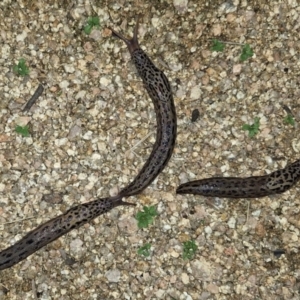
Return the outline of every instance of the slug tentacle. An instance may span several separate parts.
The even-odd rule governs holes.
[[[99,199],[73,207],[63,214],[43,224],[26,234],[23,238],[13,245],[0,252],[0,270],[8,268],[16,264],[46,245],[72,230],[77,228],[99,216],[109,211],[116,206],[125,205],[135,205],[135,204],[124,202],[120,196],[115,197]]]
[[[183,184],[178,187],[176,193],[179,194],[195,194],[210,197],[239,198],[257,198],[285,192],[297,183],[300,179],[300,160],[298,160],[286,167],[287,168],[277,170],[267,175],[242,178],[236,177],[214,177],[188,182]]]
[[[113,33],[113,35],[119,38],[125,42],[127,46],[130,53],[131,55],[135,50],[140,49],[140,47],[138,41],[138,36],[137,38],[138,32],[139,22],[140,16],[138,16],[136,21],[136,25],[135,25],[133,37],[130,39],[125,38],[124,36],[110,27],[109,28]]]
[[[158,175],[165,167],[171,157],[175,144],[177,132],[177,124],[175,107],[170,85],[168,80],[164,73],[155,66],[143,50],[139,46],[137,37],[138,27],[138,21],[134,30],[134,35],[132,39],[127,39],[116,31],[112,29],[113,34],[123,40],[127,45],[136,68],[139,75],[142,79],[145,87],[153,103],[155,109],[157,125],[156,139],[151,154],[138,174],[130,184],[121,190],[120,195],[127,197],[141,193],[145,188],[151,184]]]

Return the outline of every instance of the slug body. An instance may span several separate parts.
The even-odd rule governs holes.
[[[300,178],[300,160],[298,160],[283,169],[280,169],[267,175],[242,178],[234,177],[216,177],[193,181],[180,185],[177,189],[177,194],[195,194],[210,197],[239,198],[257,198],[285,192],[297,183]]]
[[[156,141],[149,157],[143,167],[133,181],[127,186],[121,190],[120,195],[124,197],[130,196],[138,194],[151,184],[158,175],[166,166],[172,154],[175,145],[177,130],[176,113],[170,85],[168,80],[164,73],[154,65],[143,50],[139,46],[137,38],[138,24],[137,20],[133,38],[129,40],[111,28],[113,34],[123,40],[127,45],[136,68],[139,75],[142,79],[145,87],[153,103],[155,109],[157,124]]]
[[[88,222],[89,222],[100,215],[106,213],[116,206],[125,205],[134,205],[134,204],[123,202],[120,196],[115,197],[99,199],[80,205],[73,207],[63,214],[43,224],[31,231],[15,244],[0,252],[0,270],[8,268],[16,264],[46,245],[72,230],[79,227]]]

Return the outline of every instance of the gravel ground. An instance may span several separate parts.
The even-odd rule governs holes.
[[[111,36],[109,25],[130,37],[138,13],[143,13],[139,33],[140,43],[157,66],[164,71],[172,84],[178,116],[178,138],[174,154],[167,167],[144,193],[127,200],[138,204],[136,208],[120,207],[48,245],[17,265],[0,273],[0,299],[245,299],[299,299],[300,280],[299,253],[300,203],[298,186],[281,195],[250,200],[207,199],[193,195],[176,196],[175,189],[181,182],[214,176],[240,176],[261,175],[274,171],[299,158],[300,144],[297,132],[300,117],[299,58],[300,5],[294,0],[256,1],[252,0],[214,1],[181,0],[151,1],[87,1],[17,1],[3,0],[0,4],[1,40],[0,63],[0,165],[0,250],[8,247],[30,230],[77,204],[114,194],[134,178],[148,156],[155,138],[155,116],[151,101],[134,69],[125,45]],[[145,205],[156,205],[159,215],[152,226],[139,230],[134,215]],[[193,260],[182,260],[183,242],[194,239],[198,249]],[[21,112],[24,106],[41,82],[46,89],[29,112]],[[260,132],[252,139],[241,128],[244,123],[252,124],[255,117],[260,117]],[[82,30],[89,16],[99,15],[100,27],[87,36]],[[13,72],[13,66],[21,58],[25,58],[31,73],[21,78]],[[254,52],[253,57],[241,63],[239,57],[244,43],[250,44]],[[226,42],[223,52],[210,51],[214,38]],[[136,252],[146,243],[151,243],[151,255],[145,259]],[[23,137],[15,132],[16,125],[29,125],[30,137]],[[288,107],[296,121],[295,127],[284,123]],[[192,122],[192,112],[197,109],[200,117]]]

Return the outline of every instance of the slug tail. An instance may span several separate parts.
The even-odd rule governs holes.
[[[137,204],[128,202],[121,200],[120,200],[120,205],[133,206],[137,206],[135,205]]]
[[[110,198],[110,200],[114,202],[115,206],[119,206],[123,205],[130,206],[136,206],[136,204],[134,203],[127,202],[122,200],[123,198],[123,196],[119,194],[118,195]]]
[[[117,37],[119,38],[126,43],[127,46],[130,53],[131,54],[133,54],[134,51],[141,48],[140,47],[138,41],[138,36],[137,38],[138,33],[138,29],[139,25],[140,16],[138,16],[137,19],[133,34],[133,37],[130,39],[125,38],[124,36],[110,27],[108,28],[112,31],[112,35]]]

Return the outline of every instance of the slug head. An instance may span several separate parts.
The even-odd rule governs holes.
[[[112,35],[117,37],[119,38],[125,42],[131,55],[132,55],[135,50],[140,49],[137,36],[140,16],[138,16],[134,30],[133,37],[130,39],[125,38],[124,36],[110,27],[108,28],[112,31]]]

